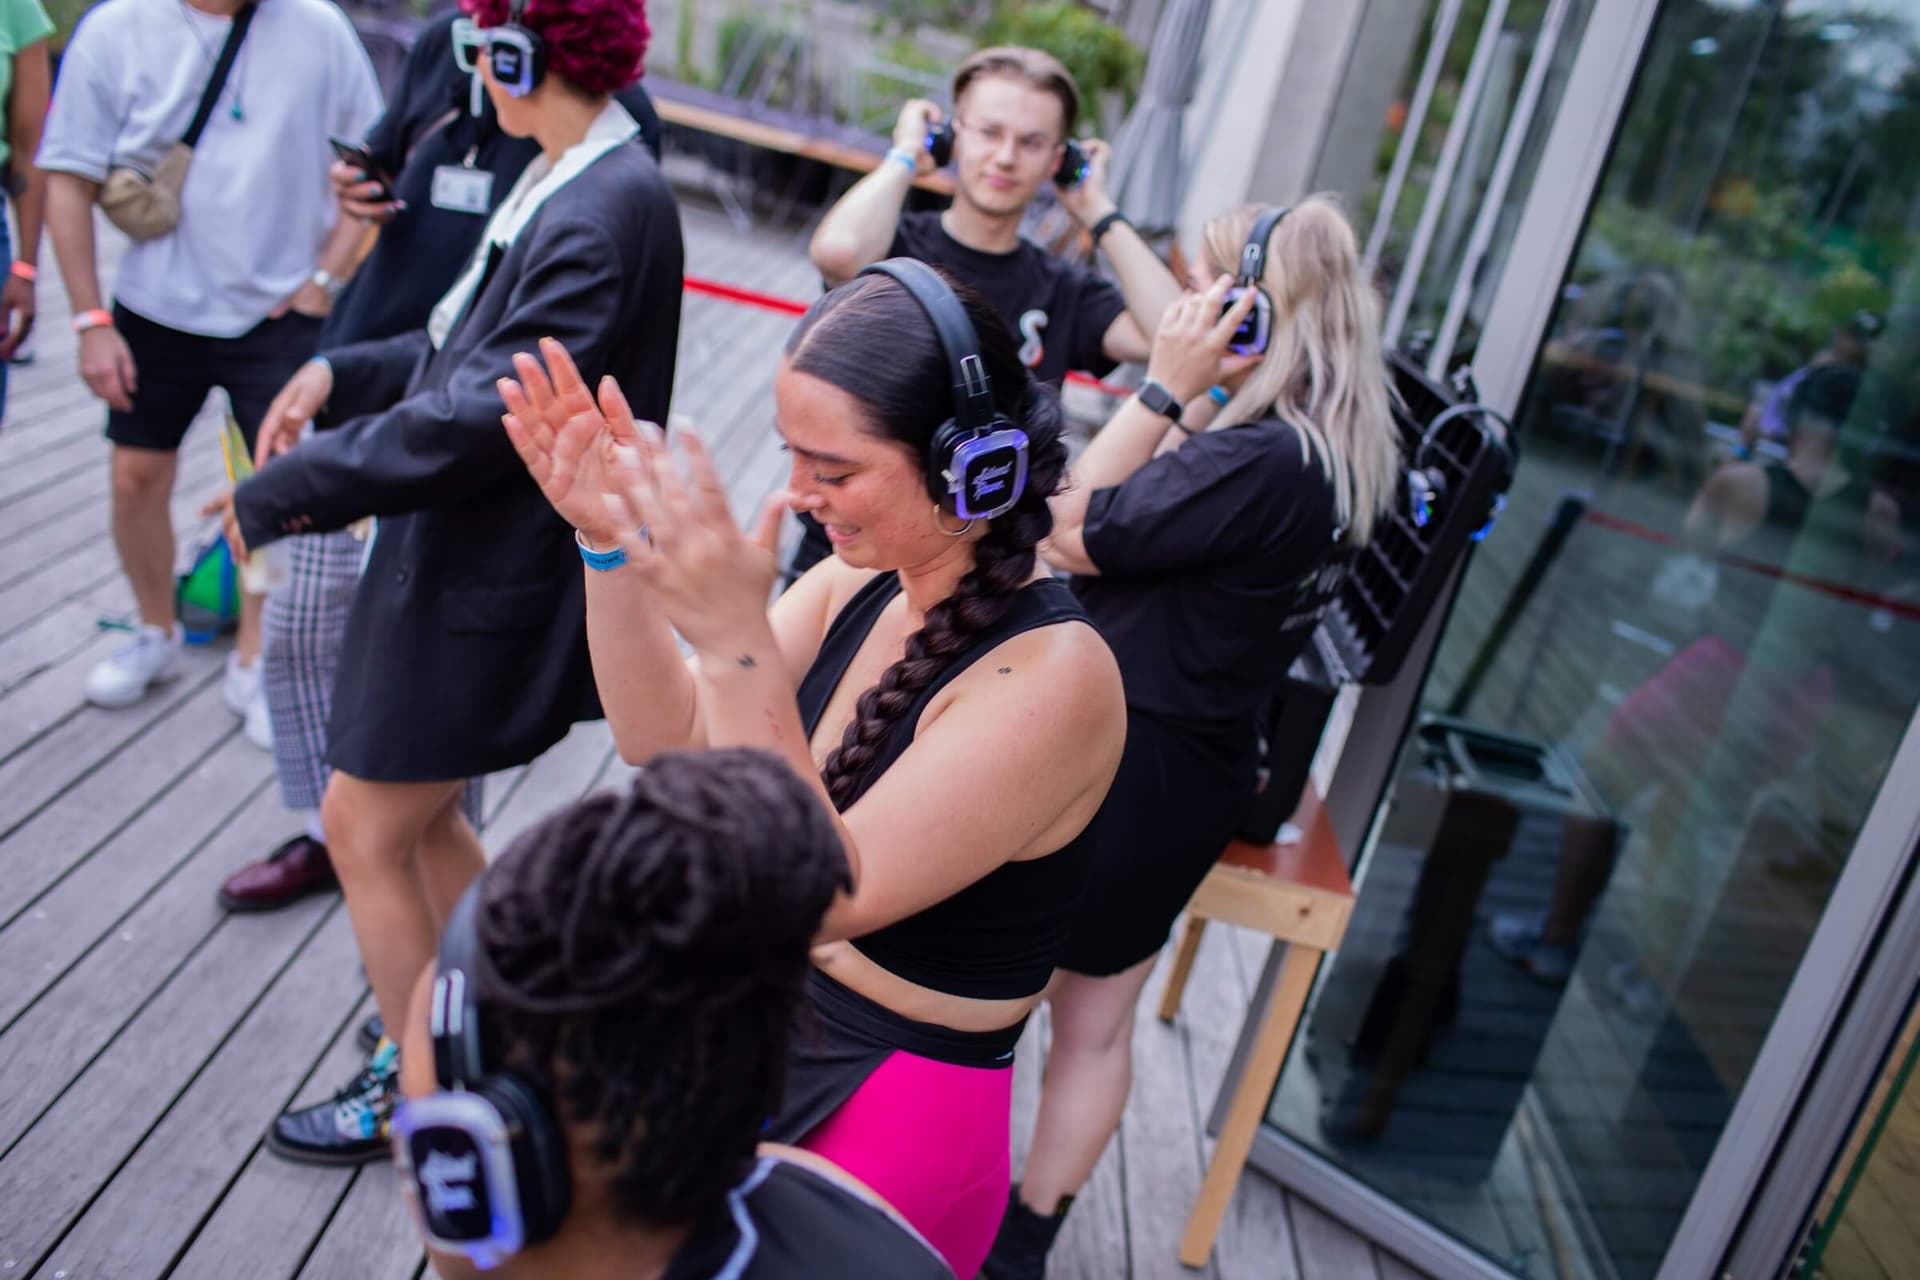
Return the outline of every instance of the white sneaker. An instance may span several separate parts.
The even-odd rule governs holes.
[[[91,670],[85,683],[85,697],[92,704],[108,708],[119,708],[134,705],[145,695],[150,686],[173,678],[175,661],[181,646],[181,635],[177,627],[172,631],[141,623],[125,644]]]
[[[268,705],[263,691],[259,691],[247,707],[244,719],[244,731],[247,738],[252,744],[264,751],[272,751],[274,743],[272,725]]]
[[[258,656],[250,666],[240,666],[236,653],[230,652],[227,657],[222,690],[223,701],[229,710],[238,717],[246,718],[253,703],[262,697],[262,664]]]

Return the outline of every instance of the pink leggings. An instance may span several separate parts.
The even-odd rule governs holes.
[[[798,1145],[833,1161],[892,1205],[942,1255],[960,1280],[975,1278],[991,1246],[1005,1210],[1010,1182],[1011,1067],[987,1068],[954,1065],[896,1050],[828,1117],[803,1138]]]

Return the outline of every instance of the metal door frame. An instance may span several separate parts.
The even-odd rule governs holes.
[[[1659,0],[1604,0],[1590,16],[1546,144],[1477,350],[1473,369],[1483,402],[1512,415],[1548,326],[1558,289],[1579,239],[1659,7]],[[1437,1280],[1505,1280],[1509,1274],[1436,1226],[1304,1148],[1269,1123],[1262,1122],[1249,1164],[1347,1222],[1388,1251],[1414,1260]],[[1331,745],[1339,760],[1326,796],[1327,815],[1343,849],[1362,850],[1378,815],[1379,802],[1408,727],[1458,583],[1456,574],[1394,683],[1361,692],[1345,741]],[[1215,1107],[1216,1117],[1239,1081],[1253,1028],[1244,1026]],[[1257,1009],[1277,976],[1271,957],[1252,1002]]]
[[[1920,776],[1920,711],[1915,712],[1713,1155],[1706,1166],[1658,1274],[1659,1280],[1776,1276],[1785,1267],[1872,1079],[1912,984],[1911,957],[1920,946],[1920,879],[1908,878],[1920,844],[1920,790],[1894,782]],[[1514,249],[1494,293],[1473,369],[1484,401],[1510,414],[1517,408],[1557,301],[1557,289],[1579,240],[1659,8],[1659,0],[1611,0],[1595,6],[1516,234]],[[1383,1248],[1414,1260],[1438,1280],[1502,1280],[1509,1273],[1433,1225],[1263,1122],[1249,1163],[1353,1225]],[[1443,628],[1445,610],[1437,610],[1396,683],[1361,694],[1327,795],[1327,810],[1344,848],[1363,849]],[[1237,1082],[1242,1052],[1238,1051],[1222,1088],[1222,1102]],[[1255,1003],[1275,979],[1270,962]]]

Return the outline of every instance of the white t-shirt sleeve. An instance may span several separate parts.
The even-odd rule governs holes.
[[[99,34],[92,23],[83,22],[62,57],[58,89],[47,117],[35,164],[44,171],[69,173],[97,182],[104,181],[112,163],[125,112],[119,80],[97,46],[104,42],[87,40],[89,33]]]
[[[384,105],[380,87],[371,62],[357,34],[344,14],[336,10],[344,36],[337,44],[336,64],[337,68],[334,118],[330,123],[330,134],[349,139],[363,139],[384,112]]]

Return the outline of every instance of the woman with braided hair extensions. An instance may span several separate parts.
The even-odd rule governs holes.
[[[960,412],[948,347],[922,299],[892,275],[864,275],[826,294],[797,324],[774,382],[777,427],[794,458],[788,490],[768,505],[755,541],[741,535],[698,438],[684,435],[684,470],[652,425],[635,423],[610,379],[590,393],[557,343],[516,361],[519,382],[502,383],[509,435],[553,504],[581,533],[594,673],[622,756],[643,763],[668,750],[748,744],[774,751],[814,780],[848,847],[854,882],[826,913],[809,990],[816,1018],[797,1044],[788,1099],[766,1135],[830,1157],[897,1207],[965,1278],[976,1274],[1008,1194],[1012,1050],[1059,957],[1088,866],[1082,833],[1103,799],[1121,753],[1126,711],[1114,660],[1066,588],[1040,565],[1035,550],[1053,527],[1048,502],[1066,469],[1057,401],[1028,376],[1006,324],[972,291],[955,286],[942,311],[976,348],[996,414],[1027,437],[1025,492],[992,519],[963,519],[953,498],[933,501],[929,475],[950,463],[935,437]],[[783,506],[818,517],[837,551],[767,608]],[[693,650],[683,663],[674,630]]]
[[[794,1280],[872,1274],[894,1280],[954,1280],[930,1246],[867,1190],[815,1155],[761,1142],[762,1125],[782,1093],[789,1047],[805,995],[810,949],[824,912],[849,883],[849,865],[827,810],[787,764],[762,751],[662,755],[623,792],[600,791],[553,814],[521,835],[476,881],[450,921],[436,962],[418,981],[401,1035],[403,1101],[394,1126],[401,1181],[443,1280],[476,1276],[476,1258],[513,1280]],[[455,968],[483,1079],[461,1078],[433,1043],[434,982]],[[524,1138],[513,1150],[509,1209],[505,1172],[473,1158],[455,1107],[505,1106]],[[483,1203],[484,1221],[461,1222]]]

